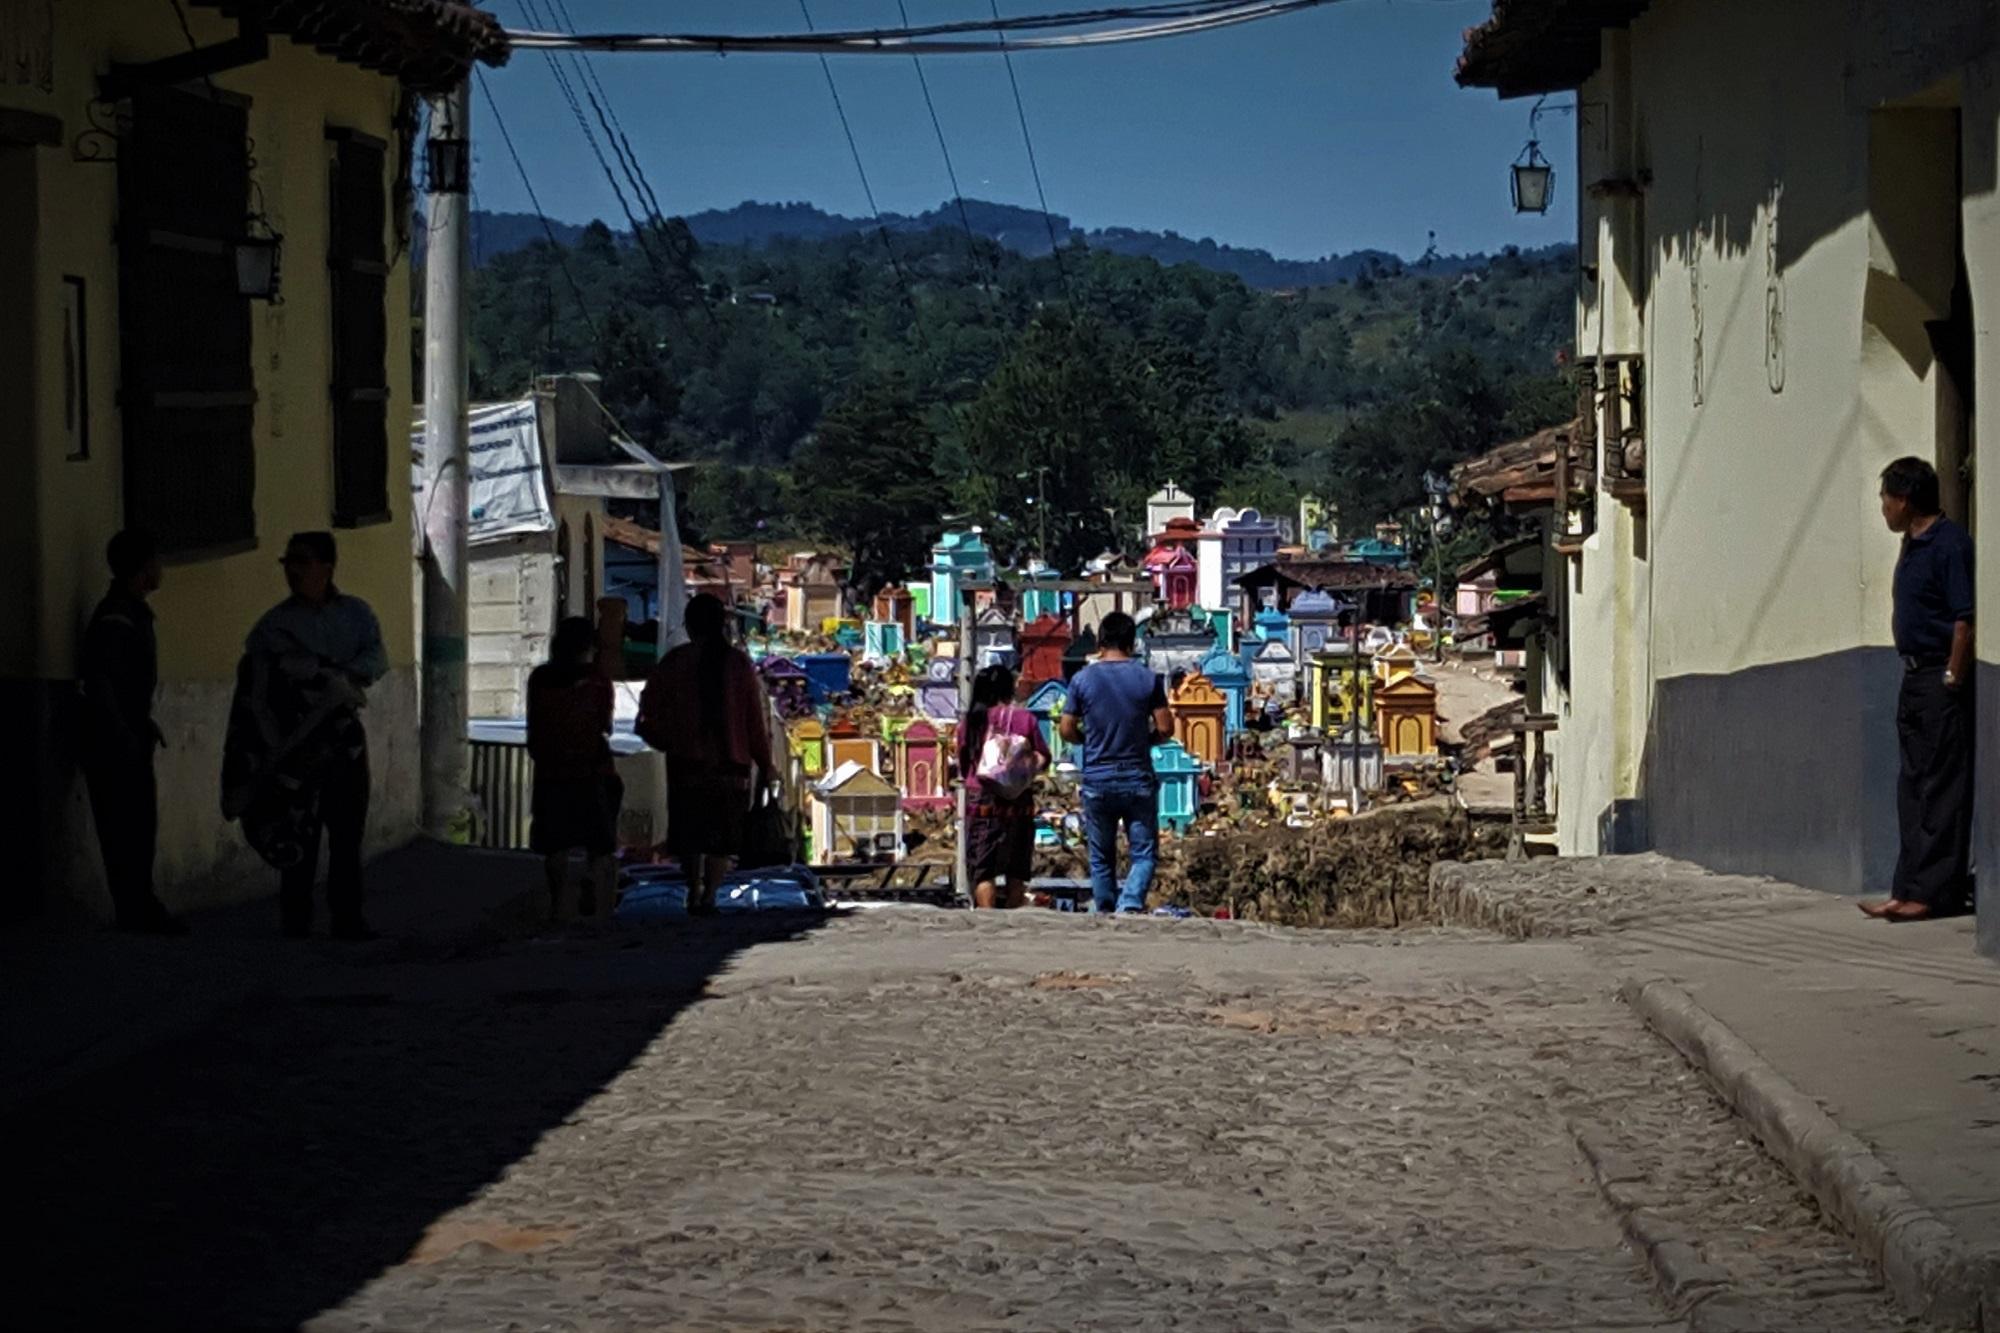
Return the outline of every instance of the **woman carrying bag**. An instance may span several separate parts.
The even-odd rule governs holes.
[[[1051,762],[1050,752],[1033,715],[1014,704],[1016,677],[1006,666],[994,665],[981,670],[974,679],[972,705],[960,729],[957,760],[967,788],[964,837],[975,908],[1022,907],[1032,869],[1035,833],[1034,780]],[[1003,876],[1007,884],[1004,900],[998,885]]]

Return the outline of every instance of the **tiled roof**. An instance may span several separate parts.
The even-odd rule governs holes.
[[[261,25],[267,33],[287,35],[334,58],[393,76],[416,91],[442,91],[463,79],[475,62],[496,66],[506,63],[511,48],[499,21],[489,13],[458,0],[194,0],[199,4]]]
[[[1494,0],[1491,19],[1467,31],[1456,75],[1460,86],[1492,88],[1505,97],[1537,94],[1577,88],[1599,65],[1601,33],[1605,28],[1623,27],[1648,7],[1649,0]]]

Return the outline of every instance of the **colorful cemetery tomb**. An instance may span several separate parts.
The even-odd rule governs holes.
[[[1209,632],[1220,650],[1233,653],[1237,648],[1235,634],[1236,616],[1234,611],[1229,609],[1210,609],[1198,607],[1190,611],[1195,623]]]
[[[1267,607],[1259,612],[1252,623],[1253,634],[1258,641],[1290,640],[1290,617],[1274,607]],[[1294,649],[1295,661],[1297,655]]]
[[[1197,627],[1190,616],[1183,614],[1169,614],[1155,618],[1145,627],[1144,658],[1154,670],[1169,677],[1178,672],[1194,671],[1216,646],[1216,641],[1209,629]]]
[[[829,622],[828,631],[841,648],[851,653],[864,647],[865,641],[865,633],[863,625],[854,621],[843,619]]]
[[[1301,660],[1308,660],[1331,644],[1340,641],[1339,617],[1345,609],[1332,595],[1320,590],[1308,590],[1295,598],[1289,612],[1294,653]]]
[[[817,717],[809,716],[793,723],[789,728],[788,745],[794,756],[798,758],[805,777],[817,780],[828,772],[827,755],[827,728]]]
[[[900,857],[904,835],[904,811],[898,790],[872,770],[855,763],[842,764],[812,788],[808,798],[812,844],[810,855],[821,862],[892,861]]]
[[[896,780],[905,809],[936,809],[951,805],[944,738],[938,726],[924,719],[914,719],[897,728],[892,743]]]
[[[1417,654],[1407,643],[1393,642],[1375,653],[1373,659],[1373,671],[1378,685],[1388,685],[1403,676],[1413,674],[1419,670],[1421,662]]]
[[[1285,637],[1280,637],[1259,643],[1248,651],[1246,664],[1250,677],[1251,697],[1259,702],[1274,701],[1283,707],[1291,707],[1298,699],[1298,662]]]
[[[1369,793],[1383,788],[1384,752],[1381,742],[1366,726],[1356,722],[1347,725],[1320,749],[1320,769],[1324,785],[1335,793],[1356,790]]]
[[[1051,679],[1036,686],[1023,705],[1035,718],[1053,760],[1060,760],[1068,748],[1060,735],[1060,719],[1068,704],[1069,693],[1067,683],[1060,679]]]
[[[1069,641],[1062,655],[1062,678],[1066,681],[1072,680],[1097,652],[1097,641],[1094,631],[1086,629]]]
[[[1195,502],[1192,496],[1178,488],[1170,479],[1164,487],[1148,498],[1146,511],[1147,533],[1159,533],[1176,519],[1194,520]]]
[[[910,631],[913,637],[921,633],[922,627],[933,620],[931,612],[932,606],[932,585],[927,581],[914,581],[904,586],[911,599],[910,608],[912,623]]]
[[[1185,610],[1197,602],[1198,565],[1196,557],[1185,546],[1164,544],[1154,548],[1145,559],[1142,569],[1154,583],[1157,598],[1171,610]]]
[[[1062,611],[1062,597],[1058,585],[1060,577],[1059,571],[1037,560],[1019,575],[1019,610],[1024,624],[1043,617],[1058,617]]]
[[[922,715],[933,720],[955,720],[959,715],[958,661],[954,658],[941,656],[933,659],[926,668],[924,680],[917,688],[917,708]]]
[[[1175,726],[1175,740],[1204,766],[1213,768],[1222,764],[1226,756],[1227,704],[1225,696],[1197,671],[1188,675],[1168,698]]]
[[[794,660],[807,679],[816,705],[824,706],[833,699],[847,695],[852,687],[852,659],[846,652],[802,654]]]
[[[1309,687],[1314,726],[1330,733],[1358,716],[1363,723],[1372,725],[1376,678],[1368,671],[1355,672],[1349,645],[1334,645],[1311,658]]]
[[[1016,629],[1012,617],[997,605],[988,605],[975,616],[973,631],[975,661],[980,669],[993,665],[1014,666],[1018,660],[1019,648]]]
[[[815,708],[811,684],[805,672],[791,659],[773,656],[766,658],[757,665],[768,696],[782,717],[789,719],[809,716]]]
[[[1063,657],[1070,638],[1067,624],[1056,616],[1048,615],[1029,622],[1020,630],[1020,676],[1026,682],[1058,681],[1064,678]]]
[[[1389,756],[1402,757],[1426,756],[1436,753],[1436,685],[1423,675],[1413,672],[1396,677],[1375,690],[1375,712],[1384,750]]]
[[[914,637],[916,624],[915,601],[910,589],[891,585],[877,593],[871,607],[871,621],[891,623],[899,627],[904,641]]]
[[[1161,829],[1185,833],[1191,826],[1199,811],[1199,780],[1203,766],[1177,741],[1169,741],[1151,748],[1151,759],[1158,784],[1158,821]]]
[[[991,554],[979,528],[961,532],[946,532],[932,549],[930,568],[930,603],[927,618],[931,623],[948,626],[957,625],[964,605],[965,588],[968,583],[991,583],[996,577]]]
[[[1280,543],[1279,525],[1253,508],[1238,510],[1220,508],[1212,515],[1208,528],[1219,535],[1221,544],[1222,581],[1225,589],[1234,589],[1239,579],[1275,561]]]
[[[1287,781],[1295,783],[1319,782],[1322,778],[1321,760],[1323,737],[1320,732],[1294,728],[1286,739],[1286,749],[1282,757],[1282,770]]]
[[[880,744],[875,738],[862,734],[855,722],[848,718],[841,718],[825,731],[828,744],[828,766],[835,770],[848,763],[860,764],[875,773],[880,769]]]
[[[779,587],[783,597],[783,626],[791,633],[817,632],[826,619],[839,617],[842,612],[842,589],[833,557],[811,553],[802,553],[792,557],[787,566],[778,572]]]
[[[1226,737],[1232,737],[1242,732],[1246,724],[1246,704],[1250,688],[1250,674],[1239,657],[1219,646],[1199,664],[1199,672],[1226,700]]]
[[[884,661],[900,657],[904,650],[906,642],[906,633],[903,625],[893,620],[872,620],[866,623],[864,630],[864,655],[871,660]]]

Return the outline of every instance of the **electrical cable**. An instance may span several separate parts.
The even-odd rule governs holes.
[[[1074,319],[1075,311],[1075,295],[1062,254],[1062,249],[1054,227],[1011,53],[1003,31],[999,40],[1030,170],[1061,285]],[[1001,22],[996,0],[989,0],[989,7],[996,24]]]
[[[894,249],[884,217],[880,210],[865,168],[852,127],[827,58],[822,53],[819,62],[870,212],[876,224],[876,231],[893,273],[901,287],[911,316],[912,329],[927,357],[931,350],[924,332],[909,277]],[[797,0],[809,31],[813,26],[807,0]]]
[[[559,241],[538,197],[489,87],[484,70],[475,66],[481,93],[522,182],[525,191],[547,238],[586,325],[591,330],[593,346],[602,341],[598,326],[568,261],[567,248]]]
[[[936,25],[911,30],[873,29],[801,34],[710,34],[634,33],[576,34],[557,31],[508,30],[506,36],[515,48],[719,54],[744,53],[869,54],[878,55],[973,54],[1083,48],[1190,35],[1304,11],[1340,0],[1192,0],[1188,3],[1053,14],[1019,19]],[[1026,37],[1004,45],[1000,40],[1009,31],[1039,31],[1097,24],[1132,18],[1151,20],[1097,31]],[[953,33],[990,33],[995,40],[947,39]]]
[[[952,198],[966,238],[969,262],[976,273],[982,266],[979,247],[969,220],[969,215],[948,145],[920,57],[912,54],[911,60],[941,154],[952,192]],[[897,0],[899,14],[906,32],[911,29],[905,0]],[[991,264],[993,281],[997,285],[999,275],[997,255]]]

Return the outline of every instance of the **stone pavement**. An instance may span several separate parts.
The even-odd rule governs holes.
[[[1888,1264],[1906,1296],[1948,1322],[1971,1326],[2000,1327],[2000,963],[1975,954],[1972,919],[1893,926],[1863,918],[1853,902],[1770,880],[1718,875],[1658,855],[1438,867],[1432,888],[1448,920],[1478,922],[1524,938],[1586,937],[1603,958],[1635,984],[1666,977],[1721,1029],[1714,1040],[1737,1036],[1775,1077],[1749,1086],[1749,1098],[1766,1102],[1788,1084],[1803,1096],[1789,1119],[1765,1105],[1773,1151],[1793,1159],[1826,1205],[1846,1220],[1871,1256]],[[1815,1108],[1835,1125],[1809,1126]]]
[[[591,924],[536,934],[509,917],[512,863],[475,866],[492,906],[479,921],[349,950],[198,934],[190,957],[240,961],[239,942],[284,960],[200,1022],[96,1065],[0,1114],[16,1239],[3,1247],[8,1323],[25,1328],[593,1329],[1342,1329],[1359,1333],[1751,1329],[1873,1333],[1912,1327],[1849,1247],[1678,1056],[1615,999],[1615,976],[1586,943],[1502,940],[1468,929],[1306,933],[1238,924],[893,910],[641,929]],[[454,854],[431,849],[432,889],[463,905]]]
[[[128,936],[66,923],[35,922],[0,935],[0,976],[4,976],[11,1022],[0,1024],[0,1108],[205,1023],[225,1007],[252,1002],[312,971],[353,961],[448,950],[528,929],[543,892],[538,861],[421,841],[377,859],[368,866],[369,918],[391,941],[360,946],[282,941],[278,936],[276,896],[198,914],[193,938],[168,939]],[[323,903],[316,929],[327,928]]]

